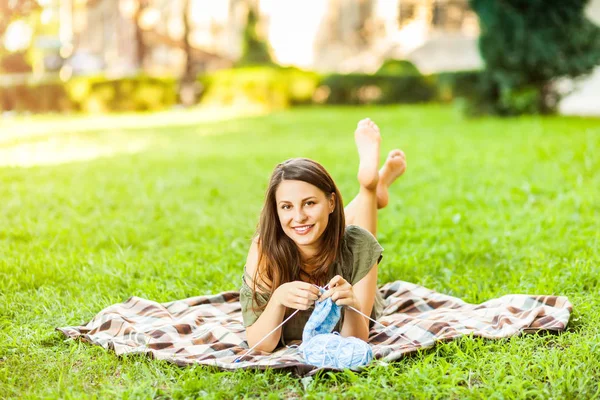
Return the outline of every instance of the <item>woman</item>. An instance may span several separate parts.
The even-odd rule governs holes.
[[[249,347],[254,346],[293,312],[300,310],[293,318],[266,338],[255,350],[271,352],[280,342],[284,345],[291,340],[301,340],[304,326],[316,301],[321,301],[329,297],[338,305],[351,306],[376,319],[382,309],[382,300],[377,288],[377,265],[381,259],[383,250],[375,238],[377,223],[377,209],[387,206],[389,185],[404,172],[406,165],[404,154],[399,150],[392,150],[381,170],[377,171],[381,138],[378,126],[368,118],[359,122],[355,135],[360,161],[358,175],[360,190],[356,198],[344,209],[341,196],[331,177],[321,165],[311,160],[301,158],[291,159],[277,165],[271,177],[257,231],[249,250],[240,292],[240,299]],[[334,329],[345,337],[352,336],[367,340],[370,327],[368,319],[344,306],[341,319]],[[329,285],[329,289],[322,294],[314,284],[321,286]]]

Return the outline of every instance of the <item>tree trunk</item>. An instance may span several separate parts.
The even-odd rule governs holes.
[[[183,49],[185,53],[185,64],[183,73],[180,82],[180,91],[179,95],[182,104],[187,107],[195,104],[197,100],[198,90],[198,85],[196,81],[196,71],[192,54],[192,48],[189,41],[189,37],[191,30],[189,18],[189,12],[191,0],[185,0],[183,6],[182,17],[184,30],[183,45]]]
[[[137,10],[134,16],[135,25],[136,51],[136,59],[139,69],[142,70],[144,69],[144,62],[146,57],[147,51],[147,47],[144,40],[144,34],[142,29],[140,26],[140,19],[147,5],[146,0],[139,0],[139,5]]]

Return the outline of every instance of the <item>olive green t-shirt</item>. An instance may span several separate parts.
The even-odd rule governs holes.
[[[345,280],[354,285],[366,276],[375,263],[379,263],[382,257],[383,249],[374,236],[368,231],[356,225],[347,225],[342,243],[342,253],[340,259],[333,264],[329,272],[328,281],[337,275],[341,275]],[[304,327],[313,311],[314,306],[306,310],[301,310],[283,326],[283,332],[280,343],[284,345],[293,340],[301,340]],[[252,297],[253,291],[244,279],[244,275],[252,279],[245,271],[242,277],[242,285],[240,291],[240,300],[244,326],[250,326],[257,320],[262,312],[252,310]],[[383,298],[377,290],[373,307],[371,318],[376,319],[380,316],[383,309]],[[259,305],[267,304],[271,296],[268,290],[259,285],[257,287],[264,292],[257,292],[257,300]],[[343,324],[345,308],[342,308],[342,317],[333,330],[339,332]],[[286,308],[284,319],[293,313],[296,309]],[[370,327],[374,324],[370,322]]]

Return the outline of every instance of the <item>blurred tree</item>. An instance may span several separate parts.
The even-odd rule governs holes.
[[[27,16],[34,12],[39,10],[40,7],[36,0],[0,0],[0,37],[3,36],[8,26],[14,19]]]
[[[274,64],[269,51],[267,42],[262,38],[261,38],[257,28],[259,21],[259,8],[258,3],[254,1],[250,1],[248,4],[248,8],[247,21],[243,36],[243,42],[242,55],[237,64],[239,66],[249,65]]]
[[[563,77],[573,78],[591,72],[595,66],[600,65],[600,28],[586,18],[584,11],[589,0],[470,0],[470,4],[479,17],[481,29],[479,48],[485,63],[485,70],[481,76],[477,98],[472,103],[475,112],[508,115],[527,113],[550,113],[555,111],[560,95],[553,84],[555,79]]]
[[[0,71],[12,73],[27,73],[32,71],[32,53],[30,45],[26,48],[12,49],[4,47],[5,36],[12,22],[19,21],[23,22],[29,27],[35,31],[40,25],[38,22],[41,8],[37,1],[33,0],[0,0]]]
[[[138,0],[138,4],[133,18],[135,22],[136,28],[135,36],[136,38],[136,56],[137,64],[140,69],[143,69],[144,65],[144,61],[148,52],[148,47],[145,41],[144,36],[144,30],[142,27],[142,18],[146,9],[150,6],[150,0]]]
[[[191,0],[184,0],[182,16],[184,30],[183,41],[183,49],[185,53],[185,63],[183,75],[180,80],[179,95],[181,101],[183,105],[188,106],[195,105],[198,93],[198,84],[196,80],[197,71],[194,65],[192,47],[190,43],[189,38],[191,31],[191,27],[189,15],[190,11]]]

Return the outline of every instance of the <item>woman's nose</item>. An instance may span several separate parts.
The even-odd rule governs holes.
[[[297,222],[301,222],[305,220],[306,218],[306,216],[304,212],[300,209],[299,208],[295,215],[295,219]]]

